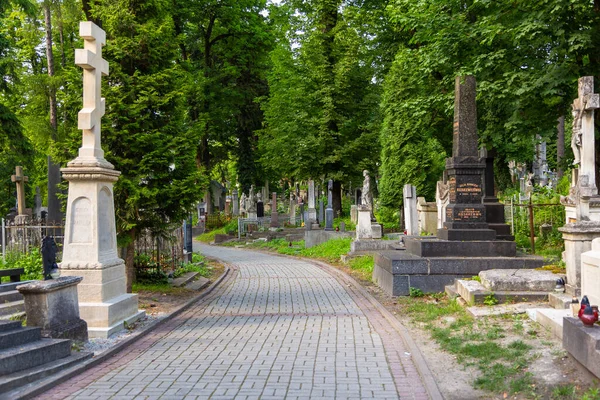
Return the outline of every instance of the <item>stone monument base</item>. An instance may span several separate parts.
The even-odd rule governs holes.
[[[22,294],[24,298],[27,322],[27,327],[41,327],[41,336],[59,339],[70,339],[82,341],[87,341],[88,337],[87,325],[85,321],[80,318],[80,311],[78,305],[77,286],[84,278],[75,276],[70,276],[46,281],[37,281],[17,286],[17,290]]]
[[[124,328],[124,322],[129,324],[144,316],[146,312],[138,310],[138,294],[126,294],[125,266],[121,260],[117,258],[115,265],[92,269],[61,269],[61,275],[66,276],[83,276],[83,282],[78,286],[80,316],[88,323],[89,338],[106,338]]]
[[[578,318],[568,317],[563,318],[563,348],[573,357],[593,374],[600,379],[600,325],[595,325],[592,327],[586,327]]]
[[[404,238],[405,247],[408,252],[414,255],[424,257],[516,257],[516,243],[507,241],[488,241],[484,240],[468,241],[457,241],[441,240],[434,237],[418,237],[414,236]]]
[[[453,283],[455,279],[470,278],[484,270],[493,269],[534,269],[545,265],[542,257],[465,257],[459,256],[437,257],[423,257],[412,254],[407,251],[383,251],[375,254],[374,259],[373,281],[378,285],[388,294],[394,296],[409,296],[411,287],[419,289],[426,293],[437,292],[443,292],[446,285]]]
[[[581,257],[582,253],[590,251],[592,247],[592,240],[596,238],[600,237],[600,222],[594,221],[585,221],[576,223],[566,224],[558,230],[563,234],[563,238],[565,243],[565,250],[563,254],[563,259],[566,264],[566,271],[567,277],[565,287],[567,294],[580,297],[581,293]]]
[[[114,334],[126,328],[125,324],[131,324],[145,316],[145,311],[138,309],[138,294],[125,294],[102,303],[80,303],[80,312],[81,316],[88,324],[88,334],[90,338],[107,338]]]

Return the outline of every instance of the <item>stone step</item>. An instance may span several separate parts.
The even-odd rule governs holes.
[[[34,342],[41,339],[41,328],[37,327],[21,327],[20,321],[16,321],[18,325],[16,329],[0,332],[0,350],[7,349],[11,347],[21,346],[27,343]]]
[[[563,336],[563,318],[572,316],[571,309],[557,309],[543,308],[541,309],[537,309],[535,315],[535,321],[547,329],[556,337],[562,340]]]
[[[491,269],[479,273],[482,285],[487,289],[495,292],[504,291],[518,291],[523,292],[527,291],[538,292],[553,292],[556,286],[556,280],[565,276],[555,274],[549,271],[530,269]]]
[[[0,304],[0,316],[9,316],[16,313],[23,312],[25,311],[25,307],[23,299],[19,301],[15,301],[3,304]]]
[[[20,311],[13,314],[4,315],[0,315],[0,321],[16,321],[20,323],[18,324],[22,324],[22,322],[26,320],[26,314],[24,311]]]
[[[538,309],[543,306],[543,304],[537,303],[519,303],[515,304],[500,304],[493,306],[470,306],[466,307],[466,312],[474,318],[479,318],[492,316],[509,315],[507,314],[514,315],[528,313],[533,309]]]
[[[199,277],[198,279],[187,284],[186,284],[185,288],[187,289],[194,290],[198,291],[203,289],[209,285],[210,284],[210,280],[206,278],[202,277]]]
[[[185,273],[181,276],[173,280],[172,285],[174,287],[182,287],[194,280],[194,279],[198,274],[198,272],[188,272],[186,273]]]
[[[10,302],[23,300],[23,295],[22,297],[21,293],[16,290],[9,290],[11,291],[0,292],[0,304],[4,304]]]
[[[572,301],[572,296],[565,293],[561,293],[553,292],[554,293],[549,293],[548,298],[551,307],[561,310],[564,309],[569,309]]]
[[[22,284],[28,283],[33,281],[22,281],[20,282],[6,283],[0,284],[0,293],[4,293],[4,292],[16,290],[16,287]]]
[[[39,366],[58,359],[64,358],[69,356],[71,351],[71,341],[64,339],[42,339],[37,341],[8,349],[0,350],[0,376],[5,375]]]
[[[0,320],[0,335],[2,332],[11,331],[20,328],[23,324],[19,321],[4,320]]]
[[[456,284],[451,284],[453,285],[446,285],[445,288],[445,292],[448,298],[450,299],[454,299],[459,296],[457,291],[456,288]]]
[[[72,367],[92,357],[94,353],[88,352],[77,352],[72,355],[32,368],[3,376],[0,377],[0,399],[11,399],[20,398],[19,394],[26,388],[25,385],[34,387],[39,380],[54,374]]]
[[[465,301],[468,305],[483,304],[488,296],[493,295],[497,301],[497,304],[510,303],[537,302],[548,300],[548,293],[541,291],[493,291],[489,290],[479,282],[474,280],[460,280],[460,279],[456,281],[456,291]]]

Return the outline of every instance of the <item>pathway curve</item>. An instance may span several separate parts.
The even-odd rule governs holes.
[[[385,319],[364,293],[324,267],[305,261],[243,250],[206,246],[195,243],[195,250],[229,263],[235,269],[222,286],[204,301],[195,305],[154,334],[126,349],[123,354],[61,385],[48,394],[55,398],[92,399],[205,399],[244,399],[248,398],[275,399],[317,398],[424,399],[430,398],[413,360],[396,328]]]

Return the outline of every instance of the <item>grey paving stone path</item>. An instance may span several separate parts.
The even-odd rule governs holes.
[[[359,304],[345,285],[321,267],[305,261],[228,248],[205,246],[195,243],[195,249],[209,256],[221,259],[234,267],[233,274],[212,299],[191,308],[183,322],[166,333],[128,362],[107,370],[90,384],[67,397],[74,399],[284,399],[394,399],[401,398],[424,399],[428,396],[410,358],[387,353],[381,336],[401,342],[401,338],[377,332],[369,316],[373,310]]]

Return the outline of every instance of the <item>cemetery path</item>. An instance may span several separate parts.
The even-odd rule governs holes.
[[[383,314],[368,294],[346,277],[331,271],[328,267],[307,261],[236,249],[206,246],[194,242],[194,250],[229,263],[234,269],[219,288],[206,298],[112,358],[47,392],[42,398],[103,399],[245,399],[254,398],[269,399],[324,398],[415,399],[442,398],[419,353],[414,358],[400,331]]]

